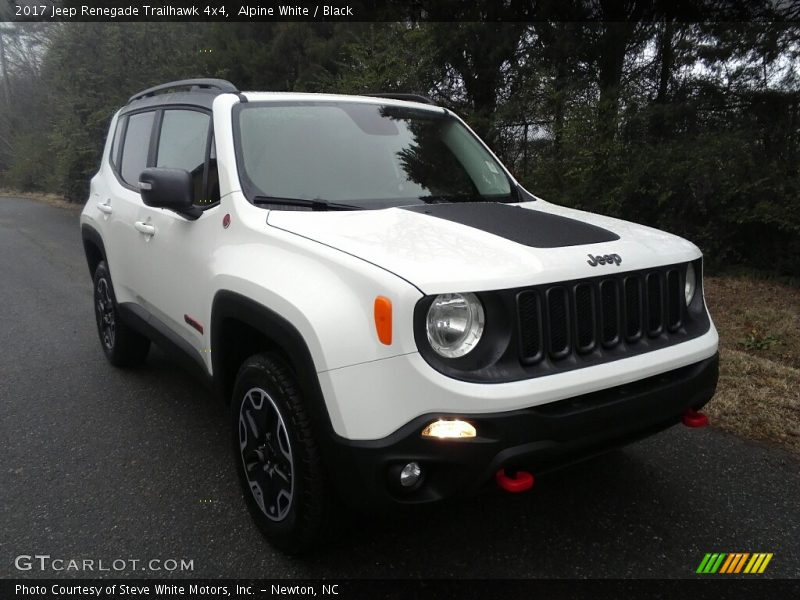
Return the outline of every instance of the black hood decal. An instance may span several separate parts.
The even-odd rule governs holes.
[[[406,206],[404,209],[454,222],[481,230],[530,247],[541,248],[553,248],[607,242],[618,240],[620,236],[603,228],[565,217],[536,210],[532,210],[513,205],[494,203],[462,202],[456,203]]]

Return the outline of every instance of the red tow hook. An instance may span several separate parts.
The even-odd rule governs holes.
[[[518,470],[513,478],[508,476],[504,468],[497,471],[495,478],[499,487],[510,493],[520,493],[528,490],[532,488],[534,483],[534,477],[530,472]]]
[[[687,409],[682,418],[682,421],[685,426],[693,428],[697,428],[707,426],[709,422],[707,415],[701,412],[691,409]]]

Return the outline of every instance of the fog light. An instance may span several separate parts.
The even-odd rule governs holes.
[[[456,419],[454,420],[438,420],[425,427],[422,432],[422,437],[431,437],[443,439],[462,438],[472,438],[476,437],[476,430],[473,425],[465,421]]]
[[[419,481],[422,472],[420,465],[416,462],[410,462],[404,466],[400,473],[400,482],[401,486],[406,488],[414,486]]]

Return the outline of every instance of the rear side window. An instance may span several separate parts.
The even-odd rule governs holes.
[[[146,112],[132,115],[128,117],[128,124],[123,145],[120,171],[123,181],[133,186],[137,186],[140,174],[146,168],[154,116],[155,112]]]
[[[126,121],[127,121],[127,117],[120,117],[117,122],[111,150],[110,161],[114,167],[118,167],[120,144]]]

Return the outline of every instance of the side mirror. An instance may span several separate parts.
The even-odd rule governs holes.
[[[191,220],[197,219],[202,213],[201,209],[193,205],[193,197],[194,187],[191,174],[187,171],[182,169],[158,168],[146,168],[139,177],[139,186],[140,194],[145,205],[152,207],[165,208],[171,210]]]

